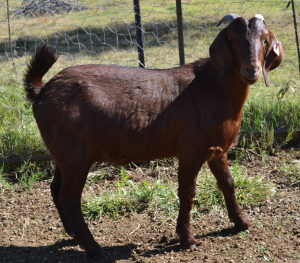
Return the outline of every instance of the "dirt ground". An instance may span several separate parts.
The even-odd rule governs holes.
[[[270,157],[266,164],[259,161],[248,162],[244,164],[248,174],[253,176],[264,174],[268,179],[272,179],[277,188],[277,195],[269,200],[243,208],[244,213],[252,225],[251,231],[236,233],[227,217],[222,211],[214,211],[192,220],[192,229],[197,241],[197,250],[180,250],[179,241],[175,233],[176,219],[170,219],[159,214],[153,215],[146,212],[116,219],[106,217],[87,222],[95,238],[101,245],[103,249],[103,258],[100,262],[157,262],[161,263],[178,262],[287,262],[300,263],[300,187],[290,187],[290,183],[282,176],[279,168],[282,164],[282,157]],[[51,198],[49,188],[50,182],[44,181],[36,183],[33,190],[22,191],[0,190],[0,262],[10,263],[29,262],[37,263],[42,262],[58,263],[89,262],[96,262],[87,258],[84,253],[71,238],[66,236]],[[90,186],[88,190],[96,192],[99,188]]]

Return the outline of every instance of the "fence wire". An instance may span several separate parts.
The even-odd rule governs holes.
[[[45,77],[45,81],[64,68],[74,65],[93,63],[113,64],[129,66],[139,66],[134,7],[133,0],[81,0],[77,1],[59,0],[52,1],[32,0],[0,0],[0,116],[0,157],[4,158],[23,155],[29,156],[46,153],[32,114],[31,107],[25,99],[22,84],[22,80],[27,61],[31,55],[35,53],[38,47],[45,43],[55,47],[60,57],[58,61]],[[285,61],[276,74],[271,74],[272,88],[262,88],[262,82],[253,86],[253,90],[272,98],[274,94],[274,87],[282,87],[292,82],[294,95],[298,98],[299,73],[293,16],[292,10],[287,1],[230,1],[216,0],[204,1],[191,0],[182,2],[183,28],[185,51],[185,63],[191,62],[201,57],[207,57],[209,46],[221,28],[216,27],[218,20],[228,13],[235,13],[249,19],[258,13],[264,16],[269,29],[273,31],[285,49]],[[146,68],[167,68],[179,65],[177,21],[175,0],[140,0],[141,24]],[[299,22],[299,12],[296,11],[296,18]],[[295,1],[297,11],[300,3]]]

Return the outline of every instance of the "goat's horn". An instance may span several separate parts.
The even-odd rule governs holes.
[[[241,16],[239,16],[239,15],[231,13],[232,14],[228,14],[226,15],[221,19],[217,25],[217,27],[223,23],[224,22],[228,22],[230,23],[235,19]]]
[[[256,14],[255,17],[263,21],[264,21],[264,17],[262,15],[258,14]]]

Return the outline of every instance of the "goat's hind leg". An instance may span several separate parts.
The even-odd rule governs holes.
[[[62,176],[61,172],[57,166],[56,167],[54,173],[54,177],[50,187],[51,191],[51,194],[54,202],[59,214],[65,230],[68,235],[72,237],[74,236],[74,234],[69,223],[67,219],[64,211],[59,201],[59,193],[61,188]]]
[[[249,224],[247,220],[243,215],[239,206],[236,200],[234,184],[234,180],[230,173],[228,166],[228,161],[227,152],[221,156],[207,162],[218,183],[218,185],[222,191],[225,200],[229,218],[231,222],[235,223],[235,228],[239,231],[243,231],[249,229]]]
[[[72,162],[73,163],[69,165],[60,166],[62,174],[62,178],[60,190],[58,198],[67,220],[74,234],[74,238],[77,243],[80,247],[84,249],[88,256],[97,257],[101,255],[101,247],[94,239],[86,224],[81,211],[81,197],[82,193],[91,164],[89,166],[83,159]]]

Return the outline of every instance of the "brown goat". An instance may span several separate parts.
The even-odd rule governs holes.
[[[56,60],[55,51],[44,45],[30,61],[24,81],[28,99],[33,103],[33,112],[43,139],[56,164],[51,193],[66,231],[91,256],[100,256],[101,248],[95,241],[84,220],[81,210],[81,195],[91,165],[95,162],[111,162],[124,165],[134,161],[143,161],[176,156],[180,159],[178,172],[180,208],[177,224],[177,232],[180,238],[180,245],[184,248],[194,248],[196,241],[190,230],[190,211],[193,205],[196,179],[201,166],[207,161],[224,196],[230,220],[234,223],[237,230],[242,231],[249,228],[249,223],[242,214],[235,198],[234,181],[228,169],[227,154],[237,137],[242,119],[242,110],[251,84],[257,82],[263,72],[266,84],[270,84],[268,72],[278,66],[283,58],[283,49],[273,33],[267,29],[262,17],[258,15],[249,20],[230,13],[219,22],[227,21],[231,23],[226,28],[222,29],[210,47],[210,57],[180,67],[161,70],[133,68],[110,65],[86,65],[70,67],[60,72],[44,85],[42,78]]]

